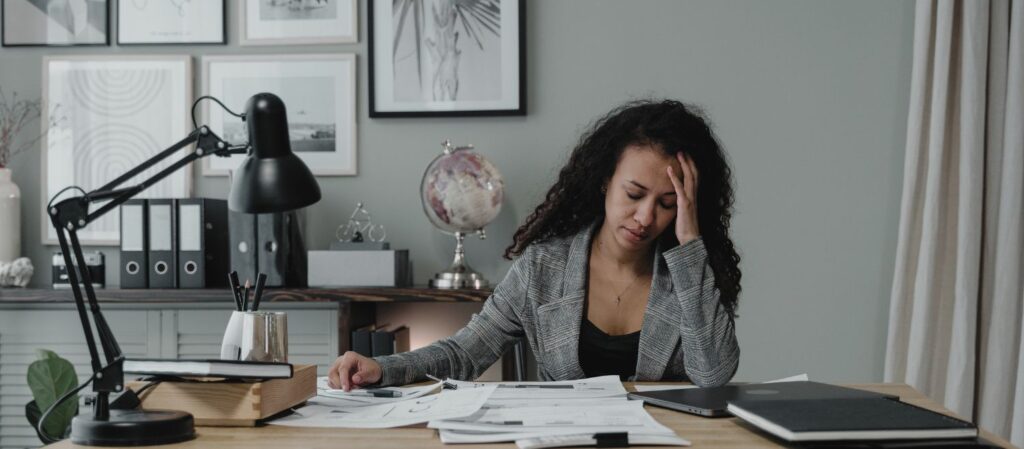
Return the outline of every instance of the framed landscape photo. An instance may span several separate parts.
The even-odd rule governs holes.
[[[525,0],[368,0],[370,117],[478,116],[499,115],[525,115]]]
[[[67,186],[77,186],[87,191],[97,189],[186,137],[192,129],[188,111],[192,100],[192,61],[190,56],[178,55],[138,56],[93,56],[47,57],[43,59],[42,102],[44,115],[53,118],[42,139],[41,235],[44,244],[55,244],[57,236],[45,212],[45,203]],[[116,245],[119,241],[119,213],[116,209],[78,231],[82,245]],[[183,198],[191,195],[191,170],[178,170],[140,193],[141,198]],[[125,186],[136,184],[154,175],[188,154],[187,147],[127,180]],[[94,210],[106,203],[97,203],[89,208]]]
[[[175,0],[123,0],[118,2],[117,15],[118,21],[117,44],[122,45],[198,44],[226,44],[226,19],[225,8],[226,0],[205,0],[197,1]]]
[[[335,54],[222,56],[203,57],[203,94],[218,98],[230,109],[237,112],[244,111],[248,99],[254,94],[268,92],[277,95],[285,103],[291,148],[302,159],[315,175],[357,175],[356,126],[356,59],[354,54],[339,53]],[[247,123],[227,113],[213,102],[203,102],[204,121],[213,131],[231,144],[242,144],[248,141]],[[238,167],[246,155],[233,155],[227,158],[218,157],[204,158],[203,175],[226,175]]]
[[[23,46],[67,46],[90,45],[109,45],[109,0],[0,0],[0,11],[2,34],[1,42],[4,47]]]
[[[241,7],[239,18],[239,33],[241,45],[276,45],[358,43],[358,30],[357,0],[238,0]]]

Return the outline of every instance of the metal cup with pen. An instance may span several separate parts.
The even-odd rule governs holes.
[[[287,362],[287,315],[283,312],[267,312],[258,310],[267,276],[263,272],[258,275],[252,301],[248,301],[251,283],[247,280],[244,286],[240,286],[237,272],[232,272],[229,276],[236,309],[232,312],[223,337],[220,358],[224,360],[238,360],[268,362]]]

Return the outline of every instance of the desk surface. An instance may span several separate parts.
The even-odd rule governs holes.
[[[421,426],[393,429],[342,429],[300,428],[273,426],[258,428],[221,428],[197,427],[198,439],[176,445],[150,447],[179,449],[194,448],[240,448],[249,449],[295,447],[335,449],[339,447],[364,448],[438,448],[457,449],[515,447],[513,443],[482,445],[445,445],[441,443],[434,430]],[[647,406],[648,410],[656,420],[676,431],[677,435],[692,442],[692,448],[720,448],[751,449],[783,447],[743,424],[737,418],[704,418],[655,407]],[[853,387],[896,395],[906,402],[953,415],[949,411],[929,399],[909,386],[889,384],[861,384]],[[1006,447],[1012,447],[1008,442],[982,430],[984,438]],[[55,449],[85,447],[73,445],[67,440],[46,447]],[[626,383],[627,389],[633,392],[632,383]]]

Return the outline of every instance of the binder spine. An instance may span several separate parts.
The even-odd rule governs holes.
[[[227,209],[225,200],[197,198],[177,200],[178,239],[177,244],[178,283],[180,288],[197,288],[218,287],[226,285],[228,261],[228,241],[218,236],[227,232]]]
[[[149,287],[148,278],[148,207],[146,199],[131,199],[122,204],[120,211],[120,250],[121,260],[119,268],[120,274],[120,286],[124,289],[144,289]]]
[[[148,275],[150,288],[177,288],[177,279],[176,246],[177,238],[176,234],[175,199],[149,199],[148,204],[149,234],[148,238],[149,246],[148,256],[149,262]]]

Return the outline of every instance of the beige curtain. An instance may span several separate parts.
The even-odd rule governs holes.
[[[1008,438],[1018,447],[1024,446],[1024,215],[1024,0],[918,0],[916,7],[913,66],[899,237],[891,300],[885,372],[885,381],[908,383],[964,417],[972,418],[981,426]]]

